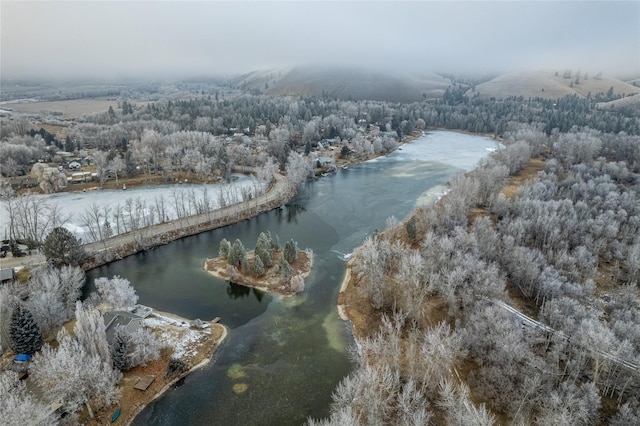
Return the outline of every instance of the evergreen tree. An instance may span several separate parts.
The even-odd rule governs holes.
[[[284,285],[289,285],[293,272],[293,270],[291,266],[287,260],[285,259],[284,255],[280,257],[280,259],[279,263],[281,283]]]
[[[269,267],[273,266],[273,261],[272,256],[268,248],[264,248],[260,246],[257,246],[255,250],[255,256],[260,259],[263,266]]]
[[[67,152],[73,152],[75,147],[74,143],[73,142],[70,137],[68,134],[65,140],[64,149]]]
[[[252,274],[256,277],[258,277],[264,274],[264,272],[265,272],[263,263],[260,257],[256,255],[252,263]]]
[[[346,158],[349,156],[350,152],[350,151],[347,145],[343,145],[342,149],[341,150],[341,158],[345,159]]]
[[[241,266],[243,260],[246,256],[246,251],[242,243],[239,239],[236,239],[230,249],[228,260],[228,264],[237,267]]]
[[[251,267],[248,259],[245,254],[245,256],[242,257],[241,264],[241,269],[243,273],[250,273],[251,269]]]
[[[272,236],[270,232],[271,231],[267,231],[267,236],[269,237],[270,245],[271,250],[279,250],[280,248],[280,243],[279,236],[277,235]]]
[[[285,243],[284,250],[284,257],[287,262],[290,263],[296,260],[298,256],[297,249],[297,243],[293,240],[291,239]]]
[[[16,301],[13,306],[9,327],[9,344],[12,350],[16,353],[32,354],[39,350],[43,344],[43,339],[40,328],[30,312],[22,302]]]
[[[122,327],[120,326],[115,329],[114,340],[110,348],[112,362],[114,367],[121,371],[125,371],[131,368],[127,355],[129,351],[131,343],[131,338],[128,332]]]
[[[230,251],[230,245],[229,241],[225,238],[224,237],[220,243],[219,250],[219,256],[225,259],[228,259]]]
[[[271,237],[270,233],[267,234],[263,232],[261,232],[257,240],[256,245],[256,249],[261,248],[267,250],[271,249],[270,248],[271,242]]]
[[[76,266],[80,264],[85,257],[85,252],[81,245],[81,240],[77,239],[70,231],[63,227],[55,227],[46,238],[43,247],[43,253],[49,262],[56,266],[67,265],[71,265]]]

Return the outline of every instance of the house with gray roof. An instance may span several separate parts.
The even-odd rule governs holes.
[[[14,281],[15,279],[15,270],[12,268],[0,268],[0,284],[8,283]]]
[[[109,311],[104,314],[103,321],[104,319],[107,342],[111,345],[113,341],[117,327],[120,326],[124,327],[128,332],[132,333],[138,330],[142,325],[143,318],[131,312],[125,311],[119,311]]]

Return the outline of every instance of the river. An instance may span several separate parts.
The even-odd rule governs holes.
[[[319,418],[328,416],[331,394],[336,386],[352,369],[348,348],[353,342],[348,325],[338,318],[336,303],[348,256],[369,235],[377,229],[382,230],[389,216],[405,219],[417,205],[433,202],[444,191],[446,182],[458,174],[469,170],[499,145],[492,139],[458,133],[437,131],[428,133],[388,156],[353,166],[336,174],[307,184],[289,205],[237,224],[180,240],[96,269],[89,273],[89,278],[118,275],[130,280],[140,296],[140,303],[189,318],[211,319],[220,315],[230,334],[217,352],[213,362],[189,375],[173,389],[147,407],[134,421],[134,425],[300,425],[309,417]],[[252,250],[259,233],[268,230],[279,236],[282,243],[293,237],[300,246],[314,251],[314,268],[307,278],[305,291],[297,296],[286,298],[265,294],[239,286],[233,286],[209,275],[202,269],[205,258],[217,256],[220,239],[240,239]]]

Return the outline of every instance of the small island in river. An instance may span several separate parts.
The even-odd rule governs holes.
[[[277,235],[274,240],[269,233],[261,233],[256,244],[256,250],[247,252],[242,243],[237,239],[232,245],[224,238],[220,244],[220,255],[215,258],[205,260],[204,269],[218,278],[263,291],[285,296],[294,295],[304,290],[304,278],[310,273],[312,265],[312,252],[308,250],[298,250],[297,243],[292,240],[285,243],[284,248],[280,249]]]

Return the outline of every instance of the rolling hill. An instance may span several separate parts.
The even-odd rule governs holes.
[[[631,95],[640,93],[640,88],[615,78],[604,76],[594,77],[588,76],[585,80],[584,75],[577,81],[575,75],[570,78],[564,78],[561,72],[557,74],[551,71],[533,71],[529,72],[519,72],[504,74],[487,82],[478,85],[467,92],[468,97],[479,96],[483,98],[503,98],[511,96],[520,96],[527,98],[540,97],[554,99],[574,94],[580,97],[587,97],[590,92],[593,97],[598,93],[606,94],[613,87],[614,94]]]
[[[597,103],[596,107],[600,109],[605,110],[619,111],[623,108],[627,109],[634,112],[636,114],[640,114],[640,94],[634,94],[636,95],[629,96],[609,102],[605,102]]]
[[[395,71],[368,70],[353,68],[338,68],[305,66],[288,69],[281,69],[262,71],[256,71],[239,77],[231,83],[237,87],[247,90],[252,90],[271,95],[329,96],[342,99],[363,100],[380,100],[394,102],[411,102],[442,97],[446,88],[451,84],[449,80],[432,73],[411,74]]]

